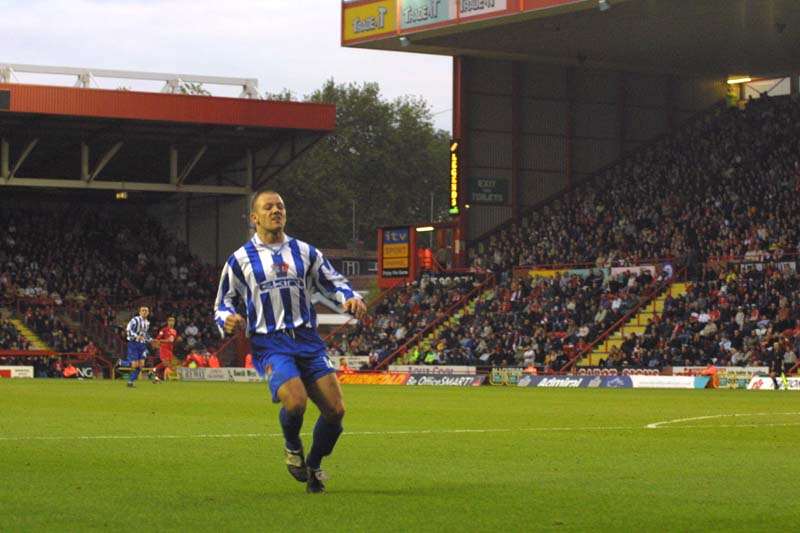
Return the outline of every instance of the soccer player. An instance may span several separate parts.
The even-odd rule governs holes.
[[[160,363],[153,369],[156,373],[156,378],[163,378],[163,372],[165,368],[172,365],[174,354],[174,345],[179,339],[175,325],[175,317],[170,316],[167,320],[167,325],[160,330],[155,339],[159,344],[159,353]]]
[[[214,310],[216,322],[223,336],[244,328],[250,337],[254,366],[261,376],[266,378],[274,403],[282,403],[278,418],[285,438],[285,460],[290,474],[298,481],[305,482],[307,493],[322,493],[325,489],[323,481],[328,478],[320,468],[323,457],[330,455],[343,429],[344,403],[335,368],[326,353],[325,345],[316,330],[316,314],[310,299],[315,291],[341,305],[343,310],[361,319],[367,307],[344,276],[337,272],[317,248],[284,234],[287,217],[286,207],[280,195],[273,191],[258,191],[251,200],[250,219],[257,230],[252,239],[232,254],[223,268]],[[300,435],[308,398],[319,408],[320,414],[313,431],[313,442],[306,458]],[[240,305],[247,310],[245,318],[237,310]]]
[[[769,375],[773,382],[775,390],[781,390],[781,385],[778,380],[779,376],[782,384],[786,385],[784,354],[785,351],[780,342],[775,342],[771,350],[768,350],[770,355],[769,362]],[[788,390],[785,387],[784,390]]]
[[[141,306],[139,310],[139,314],[131,319],[126,328],[128,344],[127,349],[127,363],[133,370],[130,375],[127,386],[133,388],[144,365],[148,354],[147,349],[147,342],[152,340],[149,334],[149,322],[146,318],[150,315],[148,306]]]

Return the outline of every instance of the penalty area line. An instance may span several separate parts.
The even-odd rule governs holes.
[[[735,427],[780,426],[800,425],[795,423],[761,424],[738,425],[734,424],[721,426],[722,425],[708,426],[673,426],[675,424],[680,424],[684,422],[693,422],[703,420],[708,420],[726,418],[751,417],[774,416],[789,416],[800,415],[800,412],[785,412],[765,413],[731,413],[682,418],[663,421],[652,423],[645,426],[646,429],[662,429],[666,426],[671,426],[674,428],[712,428],[737,426]]]

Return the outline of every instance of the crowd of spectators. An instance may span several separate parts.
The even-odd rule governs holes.
[[[58,306],[53,303],[33,303],[29,301],[21,301],[20,308],[25,326],[31,330],[51,349],[58,352],[96,352],[97,348],[87,335],[82,335],[57,316]]]
[[[800,207],[800,106],[796,99],[764,97],[750,102],[745,110],[731,109],[711,113],[682,130],[626,158],[554,202],[525,216],[521,222],[499,230],[470,251],[472,271],[498,273],[498,285],[451,327],[443,328],[426,353],[406,352],[404,361],[421,363],[526,364],[531,362],[558,369],[641,298],[642,292],[627,293],[629,288],[608,290],[600,276],[513,281],[512,268],[570,264],[591,268],[669,262],[677,268],[687,266],[689,279],[694,280],[691,293],[673,304],[639,336],[632,335],[602,363],[610,367],[661,367],[676,364],[762,364],[774,349],[784,350],[789,360],[798,351],[796,330],[800,301],[793,266],[779,270],[776,265],[794,262],[800,249],[800,228],[793,220]],[[752,307],[767,317],[753,321],[757,328],[751,329],[748,322],[732,329],[737,322],[723,312],[725,324],[705,320],[705,314],[721,312],[722,304],[701,313],[720,292],[748,312]],[[730,287],[731,266],[744,261],[754,265],[748,272],[743,265],[739,282]],[[722,283],[703,266],[710,262],[720,265],[728,279]],[[378,327],[381,347],[391,343],[393,327]],[[626,308],[611,309],[609,293],[626,301]],[[411,285],[397,293],[410,300],[421,288]],[[361,353],[375,344],[348,346],[351,353]],[[373,320],[392,320],[380,309],[376,309]],[[414,325],[415,313],[404,314],[402,323]],[[654,279],[637,285],[652,286]],[[704,320],[695,321],[694,311]]]
[[[381,362],[425,328],[447,316],[447,311],[464,303],[466,296],[472,292],[480,282],[474,275],[438,276],[425,274],[420,279],[391,291],[382,298],[366,317],[353,327],[344,328],[328,340],[329,354],[337,358],[343,355],[373,355]]]
[[[183,328],[193,323],[199,330],[196,335],[186,337],[189,343],[202,342],[208,345],[218,341],[218,334],[213,335],[209,303],[216,288],[216,271],[189,253],[188,248],[157,223],[130,208],[83,204],[67,206],[60,202],[45,202],[40,205],[0,211],[0,296],[7,302],[42,302],[42,305],[22,305],[32,311],[24,317],[33,321],[35,331],[43,333],[42,339],[50,348],[60,351],[82,350],[89,342],[84,332],[67,327],[59,317],[67,307],[80,309],[80,316],[109,328],[120,327],[118,320],[125,320],[131,302],[147,300],[166,302],[180,300],[187,303],[167,311],[174,312]],[[204,303],[203,312],[198,312],[198,305],[190,305],[192,301]]]
[[[553,203],[531,213],[519,224],[504,228],[474,249],[472,261],[476,268],[506,270],[522,265],[577,263],[601,266],[640,264],[643,260],[670,258],[693,266],[712,256],[757,258],[767,255],[797,254],[800,243],[800,230],[792,218],[800,207],[800,197],[797,193],[800,173],[800,106],[795,99],[765,97],[751,102],[744,111],[733,109],[709,115],[677,133],[627,158]]]
[[[203,352],[214,347],[220,343],[220,334],[215,322],[211,319],[210,312],[211,300],[201,301],[175,301],[167,300],[156,304],[151,311],[151,325],[154,337],[156,332],[166,325],[167,318],[173,315],[176,319],[175,327],[178,332],[179,337],[174,347],[176,357],[182,357],[195,351]]]
[[[709,274],[706,280],[693,282],[686,294],[676,298],[667,297],[663,312],[649,323],[642,337],[632,336],[602,364],[608,368],[644,367],[661,369],[666,366],[767,366],[777,350],[791,369],[797,361],[797,354],[800,349],[800,278],[789,262],[767,262],[754,267],[740,268],[726,267]]]
[[[10,320],[7,319],[0,316],[0,350],[29,350],[31,347],[31,342],[25,339],[22,335]]]
[[[563,367],[572,355],[580,352],[651,293],[664,278],[654,278],[650,269],[626,270],[610,276],[598,269],[593,269],[584,275],[555,273],[552,277],[501,280],[476,302],[473,310],[454,319],[451,327],[441,330],[438,335],[425,349],[425,353],[413,353],[405,358],[410,362],[457,364],[462,363],[497,366],[537,364],[556,369]]]
[[[800,226],[793,221],[800,206],[800,106],[795,98],[764,98],[751,101],[744,110],[732,109],[710,113],[690,125],[626,158],[548,205],[534,211],[470,249],[472,271],[497,274],[496,281],[471,312],[465,313],[431,340],[429,353],[405,353],[413,362],[559,365],[591,342],[638,302],[660,280],[639,273],[613,276],[597,274],[518,279],[511,274],[513,268],[572,263],[593,269],[668,261],[687,268],[692,283],[689,295],[673,300],[641,336],[631,336],[603,362],[608,366],[664,367],[673,364],[717,362],[735,364],[763,362],[772,349],[796,354],[800,298],[794,264],[800,249]],[[216,286],[216,272],[193,257],[185,246],[154,222],[101,209],[74,209],[57,205],[0,212],[0,294],[49,299],[56,307],[65,301],[76,302],[99,321],[112,322],[124,317],[118,306],[147,296],[162,303],[153,308],[154,328],[169,315],[176,316],[182,339],[178,350],[187,353],[217,340],[208,305]],[[381,362],[431,324],[443,322],[450,309],[462,309],[479,280],[464,276],[427,276],[387,294],[357,326],[343,330],[328,340],[331,355],[370,355]],[[84,336],[59,329],[55,316],[45,316],[43,328],[60,347],[80,347]]]

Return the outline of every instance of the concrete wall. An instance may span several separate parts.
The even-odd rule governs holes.
[[[231,253],[251,237],[247,215],[249,211],[248,198],[236,196],[223,196],[215,197],[183,195],[168,203],[160,204],[148,210],[148,214],[157,219],[167,228],[174,232],[179,239],[187,243],[192,253],[198,256],[204,261],[221,267]]]

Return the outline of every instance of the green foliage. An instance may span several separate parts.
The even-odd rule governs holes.
[[[265,92],[263,96],[263,100],[282,101],[297,101],[298,99],[296,95],[290,90],[284,88],[281,92],[275,93]]]
[[[182,82],[178,87],[178,94],[211,96],[211,93],[203,87],[202,83]]]
[[[796,392],[725,390],[540,389],[496,387],[466,388],[345,386],[345,430],[333,455],[323,463],[331,478],[325,496],[307,496],[302,485],[291,479],[284,466],[277,405],[270,403],[265,384],[170,382],[155,386],[142,380],[136,389],[127,389],[123,381],[0,380],[0,454],[3,458],[3,480],[0,484],[1,531],[414,531],[770,531],[796,531],[795,493],[800,472],[795,456],[800,429]],[[307,447],[318,410],[309,406],[303,432]],[[675,420],[659,429],[647,429],[649,423]]]
[[[333,80],[328,80],[323,87],[305,98],[308,102],[331,103],[337,105],[337,127],[335,133],[325,138],[268,186],[281,192],[288,205],[289,217],[288,233],[323,247],[346,247],[352,240],[353,200],[354,202],[358,238],[369,249],[375,249],[378,227],[383,225],[428,222],[430,218],[430,194],[434,194],[437,214],[443,213],[447,207],[449,133],[434,129],[430,107],[424,100],[406,96],[390,102],[382,98],[378,84],[373,83],[336,85]],[[304,213],[293,218],[293,213]]]

